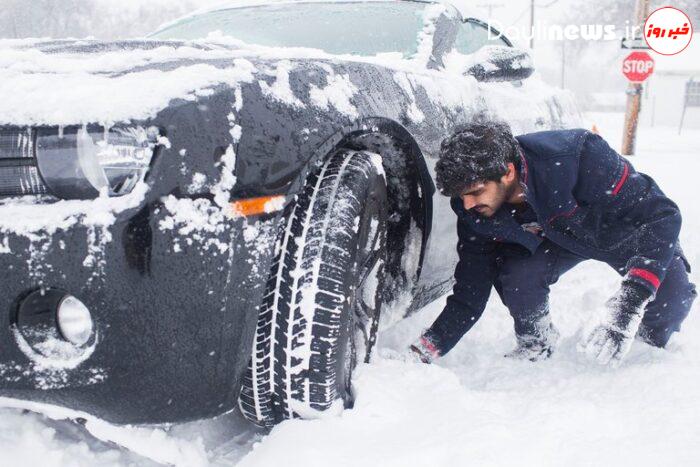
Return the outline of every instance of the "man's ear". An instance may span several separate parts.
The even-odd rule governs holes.
[[[515,180],[517,176],[517,172],[515,166],[512,162],[508,162],[510,163],[507,163],[507,172],[503,175],[502,180],[502,182],[506,184],[510,184]]]

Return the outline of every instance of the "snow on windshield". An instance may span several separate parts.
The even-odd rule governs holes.
[[[399,52],[405,57],[413,56],[418,50],[418,35],[423,30],[425,12],[435,10],[435,6],[418,3],[398,3],[374,3],[370,5],[359,3],[327,3],[321,8],[316,4],[290,4],[268,5],[246,8],[224,9],[186,18],[162,29],[150,37],[160,39],[201,39],[214,32],[239,39],[246,43],[275,47],[300,47],[321,49],[332,54],[352,54],[369,56],[391,52]]]

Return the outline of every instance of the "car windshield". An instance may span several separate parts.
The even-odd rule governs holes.
[[[179,39],[186,40],[204,38],[210,33],[218,31],[227,36],[232,36],[246,43],[274,47],[302,47],[320,49],[332,54],[348,54],[372,56],[382,53],[399,52],[406,57],[412,57],[417,51],[419,33],[424,27],[424,12],[429,4],[416,2],[379,2],[349,3],[311,3],[270,5],[229,9],[210,12],[183,20],[153,34],[149,37],[160,39]]]

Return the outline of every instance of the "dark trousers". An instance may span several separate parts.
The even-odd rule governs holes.
[[[549,312],[549,298],[550,285],[554,284],[562,274],[581,262],[587,259],[562,248],[546,239],[532,256],[523,256],[512,250],[504,250],[498,259],[498,275],[494,285],[501,298],[514,320],[515,333],[520,336],[538,335],[537,323]],[[681,253],[677,250],[653,301],[648,304],[642,321],[642,327],[646,340],[659,347],[665,346],[673,332],[679,331],[681,323],[687,316],[697,294],[694,283],[689,282],[688,274],[689,270]],[[623,271],[625,265],[610,264],[619,272]]]

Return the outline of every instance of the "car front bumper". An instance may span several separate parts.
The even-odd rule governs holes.
[[[83,411],[114,423],[167,423],[214,416],[235,407],[240,383],[250,356],[258,309],[265,287],[279,216],[226,218],[225,227],[212,231],[185,228],[160,199],[147,199],[138,206],[119,213],[110,224],[97,226],[79,221],[50,233],[0,231],[0,268],[3,272],[0,293],[0,396],[29,400]],[[91,311],[95,335],[91,348],[68,359],[31,354],[20,340],[15,320],[19,301],[32,291],[44,288],[60,289],[80,299]]]

